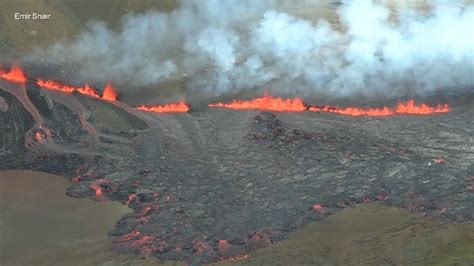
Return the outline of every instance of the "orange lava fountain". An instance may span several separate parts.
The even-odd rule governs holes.
[[[63,92],[71,93],[75,91],[76,89],[76,87],[65,84],[59,81],[51,80],[46,80],[38,79],[37,82],[38,86],[39,86],[46,89],[62,91]]]
[[[18,83],[25,83],[27,79],[27,75],[25,74],[21,68],[16,65],[13,65],[11,69],[8,71],[4,70],[0,68],[0,78],[4,79],[11,82]]]
[[[405,103],[399,102],[396,107],[395,112],[401,114],[424,114],[441,113],[448,112],[450,111],[450,107],[446,104],[441,105],[439,104],[435,107],[431,107],[423,103],[417,105],[413,99],[409,100]]]
[[[251,100],[243,101],[245,100],[234,100],[230,103],[212,103],[207,106],[212,107],[217,107],[233,109],[240,110],[256,110],[254,109],[263,110],[277,111],[300,112],[306,110],[307,108],[301,99],[302,98],[297,97],[290,99],[286,99],[279,97],[274,97],[267,93],[265,93],[263,97],[255,98]]]
[[[83,87],[76,88],[78,89],[76,90],[82,94],[88,95],[90,96],[99,98],[100,96],[97,91],[97,90],[90,86],[86,83]]]
[[[144,105],[136,107],[136,109],[146,111],[158,113],[179,112],[186,112],[189,110],[189,106],[182,100],[180,102],[174,103],[165,104],[161,105],[147,106]]]
[[[68,93],[72,93],[76,91],[82,94],[98,98],[101,98],[97,90],[87,84],[81,87],[73,86],[57,80],[52,80],[36,79],[36,84],[40,87],[44,89],[54,90]],[[11,69],[7,70],[0,68],[0,79],[6,80],[10,82],[19,83],[24,83],[27,81],[28,77],[22,69],[18,65],[13,65]],[[118,94],[118,92],[113,88],[111,84],[107,84],[104,90],[102,98],[106,100],[112,101],[116,101]]]
[[[110,83],[107,83],[104,89],[102,98],[106,100],[112,101],[116,101],[117,100],[118,92],[112,86]]]
[[[436,113],[450,112],[450,108],[447,103],[442,105],[438,104],[435,108],[423,103],[417,104],[412,98],[406,102],[398,102],[396,108],[391,108],[386,106],[381,108],[369,108],[347,107],[343,108],[326,106],[320,107],[316,106],[312,106],[307,109],[310,111],[319,111],[328,112],[351,116],[389,116],[397,114],[413,114],[424,115]]]
[[[68,93],[72,93],[75,91],[77,91],[82,94],[91,96],[99,98],[100,96],[97,91],[97,90],[91,87],[87,84],[86,84],[82,87],[76,87],[59,81],[53,80],[46,80],[38,79],[37,82],[38,86],[39,86],[46,89],[59,91]]]

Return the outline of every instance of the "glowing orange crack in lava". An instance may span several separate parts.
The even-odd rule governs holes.
[[[186,112],[189,110],[189,106],[182,100],[180,101],[175,103],[171,103],[160,105],[155,105],[149,106],[143,105],[136,107],[136,109],[146,111],[158,113],[173,112]]]
[[[253,98],[255,99],[245,101],[243,100],[234,100],[230,103],[212,103],[207,106],[212,107],[217,107],[233,109],[240,110],[260,110],[281,111],[300,112],[306,110],[307,108],[301,99],[302,98],[297,97],[292,99],[287,99],[279,97],[274,97],[267,93],[265,93],[263,97]]]

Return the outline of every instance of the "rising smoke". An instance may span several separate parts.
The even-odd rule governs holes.
[[[183,0],[179,8],[169,13],[152,12],[124,17],[120,32],[114,32],[101,22],[90,22],[87,31],[81,34],[71,43],[59,43],[48,51],[50,62],[63,64],[67,62],[78,66],[80,76],[87,80],[92,78],[104,81],[111,80],[117,84],[127,82],[142,86],[154,86],[168,80],[185,80],[188,91],[205,95],[210,98],[225,95],[234,95],[244,90],[264,89],[280,94],[308,96],[324,93],[336,97],[344,97],[362,93],[368,95],[378,94],[395,95],[411,91],[419,94],[432,92],[441,88],[472,88],[474,84],[474,10],[472,6],[445,5],[439,1],[434,1],[431,10],[424,12],[401,8],[395,19],[388,8],[368,0],[346,1],[339,9],[340,29],[321,19],[317,24],[288,14],[280,10],[278,1],[228,0],[211,0],[203,1]]]

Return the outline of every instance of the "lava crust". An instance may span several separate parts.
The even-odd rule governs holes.
[[[130,206],[135,211],[121,218],[110,233],[116,250],[151,255],[161,259],[185,260],[191,263],[203,263],[229,258],[243,258],[251,251],[287,237],[289,233],[312,221],[317,220],[354,204],[378,201],[424,213],[428,216],[460,222],[471,221],[474,217],[474,127],[472,120],[474,105],[468,104],[453,108],[452,112],[427,116],[407,115],[384,117],[348,117],[327,113],[307,112],[291,113],[208,109],[191,113],[159,114],[132,109],[120,103],[108,102],[81,94],[61,95],[56,92],[44,91],[31,84],[27,88],[17,85],[0,88],[0,169],[29,169],[64,175],[73,183],[66,193],[73,197],[90,197],[96,200],[114,200]]]

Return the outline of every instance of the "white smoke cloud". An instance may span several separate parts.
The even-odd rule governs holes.
[[[101,22],[90,22],[88,31],[80,34],[74,42],[58,44],[48,51],[51,62],[67,62],[78,65],[80,76],[106,81],[111,80],[117,83],[130,82],[139,86],[152,86],[168,80],[182,79],[185,73],[188,90],[210,96],[232,95],[248,89],[264,89],[290,95],[310,96],[323,93],[338,97],[350,96],[356,93],[394,95],[408,91],[419,93],[431,92],[440,88],[474,88],[474,6],[447,5],[441,1],[434,2],[433,9],[428,12],[418,12],[408,8],[401,8],[394,21],[388,8],[368,0],[345,1],[338,12],[341,24],[345,31],[335,30],[329,22],[321,20],[316,24],[278,10],[278,2],[272,0],[258,1],[211,0],[201,1],[183,0],[180,7],[169,13],[152,12],[125,17],[120,31],[114,32]]]

